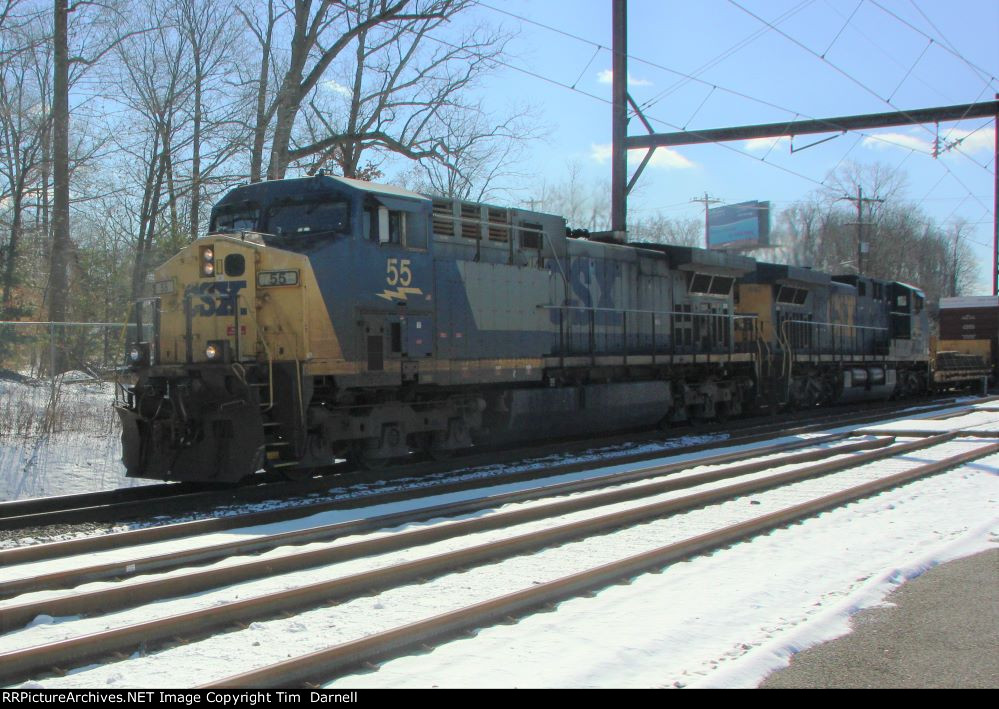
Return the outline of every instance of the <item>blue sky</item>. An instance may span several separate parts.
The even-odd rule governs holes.
[[[629,0],[630,92],[659,131],[698,129],[919,108],[993,100],[999,88],[999,0]],[[630,203],[635,213],[659,212],[678,217],[698,217],[704,207],[689,200],[706,192],[728,204],[753,199],[770,200],[778,210],[820,188],[829,171],[846,161],[899,167],[907,177],[906,196],[942,222],[962,216],[974,227],[968,238],[982,263],[991,263],[994,171],[994,122],[988,119],[941,124],[940,138],[965,140],[937,160],[930,155],[935,126],[873,130],[845,135],[792,155],[786,140],[682,147],[661,154],[644,173]],[[551,128],[548,139],[529,150],[539,179],[563,180],[569,161],[582,166],[587,180],[609,180],[610,106],[599,99],[610,99],[610,0],[485,0],[472,13],[478,18],[516,32],[508,63],[525,71],[498,69],[485,84],[492,102],[526,101],[537,107],[541,120]],[[796,137],[795,148],[823,136]],[[645,132],[637,121],[632,121],[631,135]],[[982,292],[988,287],[987,271],[982,271]],[[636,166],[641,152],[630,158]]]

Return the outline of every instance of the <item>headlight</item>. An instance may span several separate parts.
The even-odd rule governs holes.
[[[208,362],[228,362],[230,359],[230,349],[228,340],[214,340],[206,342],[205,353],[205,357]]]
[[[209,246],[204,246],[200,248],[200,275],[203,277],[210,277],[215,275],[215,267],[214,260],[215,256],[213,247]]]

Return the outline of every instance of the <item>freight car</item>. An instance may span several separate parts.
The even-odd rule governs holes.
[[[999,299],[995,296],[959,297],[941,298],[939,310],[939,338],[931,341],[931,355],[934,364],[933,371],[934,387],[941,388],[959,386],[972,382],[993,379],[999,360]]]
[[[210,232],[155,270],[152,296],[137,304],[138,331],[150,333],[127,353],[138,379],[117,407],[123,424],[123,458],[129,476],[177,480],[234,481],[262,468],[281,469],[293,476],[344,455],[372,467],[419,450],[437,458],[484,440],[515,439],[721,418],[753,408],[800,406],[904,394],[925,388],[928,363],[926,315],[918,288],[866,278],[833,277],[803,268],[765,264],[737,254],[654,244],[620,244],[583,232],[569,232],[560,216],[445,199],[345,178],[319,176],[246,185],[230,191],[212,210]]]

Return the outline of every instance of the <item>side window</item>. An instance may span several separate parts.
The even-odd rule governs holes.
[[[695,273],[691,276],[689,288],[689,292],[694,293],[701,293],[705,294],[709,292],[711,281],[711,277],[705,274]]]
[[[380,206],[365,208],[363,220],[363,230],[364,238],[379,244],[406,244],[406,231],[408,219],[408,214],[402,211],[392,210]]]
[[[366,207],[363,212],[362,223],[363,239],[373,241],[377,243],[378,239],[377,232],[377,216],[374,208]]]
[[[524,249],[541,249],[543,242],[543,232],[542,225],[538,223],[533,223],[523,222],[520,226],[520,246]]]
[[[398,211],[389,211],[388,237],[387,242],[393,244],[400,244],[404,243],[405,230],[406,224],[406,213]]]

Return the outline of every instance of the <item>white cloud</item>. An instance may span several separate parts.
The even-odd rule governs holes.
[[[906,133],[880,133],[875,135],[865,137],[862,142],[863,146],[876,149],[883,150],[894,148],[899,148],[915,150],[919,152],[930,153],[932,149],[932,145],[930,142]]]
[[[988,126],[976,131],[961,129],[948,130],[942,126],[939,133],[942,149],[947,145],[952,145],[966,155],[994,152],[994,127]],[[890,132],[864,137],[863,146],[881,150],[894,148],[911,149],[926,154],[932,154],[934,141],[928,132],[918,136],[911,133],[894,133]],[[943,150],[941,155],[958,154],[955,149]]]
[[[675,150],[668,148],[658,148],[653,155],[648,166],[663,169],[687,169],[695,167],[694,163]],[[590,156],[596,162],[602,164],[611,159],[612,145],[608,144],[592,144]],[[637,164],[644,156],[644,150],[629,151],[629,163]]]
[[[961,140],[960,149],[967,154],[985,152],[993,153],[995,149],[995,131],[994,126],[986,126],[977,131],[958,129],[945,132],[941,130],[941,139],[946,138],[948,144],[956,140]]]
[[[331,91],[348,97],[352,96],[352,90],[348,87],[343,85],[332,79],[330,79],[322,84],[326,89]]]
[[[790,145],[790,139],[787,137],[780,137],[776,138],[755,138],[744,141],[744,149],[751,152],[765,152],[774,149],[783,148]]]
[[[673,149],[660,147],[656,150],[651,159],[649,164],[652,166],[667,169],[687,169],[695,167],[694,163]]]
[[[611,158],[612,154],[612,144],[591,144],[591,158],[596,162],[602,164]]]
[[[604,84],[611,84],[613,80],[613,73],[611,69],[606,69],[599,72],[597,75],[598,82]],[[651,86],[653,83],[649,80],[636,78],[629,73],[628,76],[628,85],[633,86]]]

